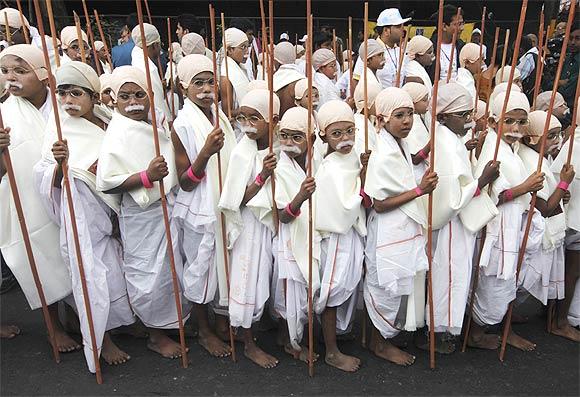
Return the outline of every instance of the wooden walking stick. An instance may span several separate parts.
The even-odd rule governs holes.
[[[77,35],[77,41],[81,56],[81,60],[84,64],[87,61],[86,56],[84,44],[84,41],[82,37],[82,32],[80,24],[80,20],[76,12],[74,10],[73,12],[76,29]]]
[[[404,38],[401,38],[400,42],[399,53],[399,58],[398,62],[396,75],[395,84],[396,88],[401,86],[401,81],[402,67],[406,50],[406,48],[408,40],[408,33],[406,33]]]
[[[269,63],[268,78],[269,100],[269,117],[268,121],[269,145],[269,153],[273,153],[274,136],[273,115],[274,97],[273,78],[274,70],[273,72],[274,58],[274,32],[273,9],[273,0],[269,0],[269,24],[270,28],[269,35]],[[271,176],[271,192],[273,207],[272,215],[273,214],[274,231],[277,235],[279,223],[278,213],[276,209],[275,192],[275,175],[274,172]]]
[[[267,40],[266,27],[266,20],[264,8],[262,0],[259,0],[260,6],[261,24],[262,38],[261,42],[262,46],[262,75],[263,79],[267,79],[266,72],[266,65],[267,55],[266,44]]]
[[[98,384],[102,384],[102,377],[99,359],[99,352],[97,346],[93,322],[91,304],[85,276],[83,260],[81,251],[77,225],[68,172],[68,165],[65,160],[61,165],[63,176],[62,185],[64,186],[68,207],[73,237],[75,247],[74,247],[82,289],[83,297],[89,330],[90,334],[91,346],[95,368],[96,379]],[[46,40],[41,40],[45,64],[45,67],[48,73],[49,90],[51,99],[58,140],[63,142],[63,137],[60,123],[58,103],[56,97],[56,83],[52,73]],[[40,9],[39,0],[34,0],[34,5],[39,33],[41,37],[45,37],[42,15]],[[78,17],[75,13],[76,21],[78,24]],[[78,29],[81,26],[77,25]]]
[[[539,93],[541,82],[542,76],[541,64],[543,64],[542,58],[543,56],[544,27],[544,5],[542,5],[542,9],[540,14],[540,18],[538,34],[538,55],[536,65],[535,74],[535,84],[533,94],[532,105],[531,109],[535,111],[536,105],[536,100]]]
[[[363,46],[364,50],[364,58],[363,81],[364,109],[363,111],[364,117],[364,146],[365,152],[368,151],[368,118],[369,120],[368,107],[368,2],[364,2],[364,42]]]
[[[6,34],[6,41],[9,43],[11,43],[12,39],[11,33],[8,20],[8,16],[6,12],[4,14],[4,23]]]
[[[33,251],[23,209],[12,163],[8,147],[2,153],[9,184],[18,218],[28,260],[33,278],[40,301],[44,320],[52,347],[52,351],[55,362],[60,363],[60,356],[56,340],[54,328],[48,309],[48,307],[40,278]],[[0,129],[5,129],[4,125],[0,109]]]
[[[352,35],[352,18],[350,15],[348,18],[348,56],[349,78],[349,82],[350,98],[354,98],[354,94],[353,73],[353,63],[352,54],[353,50]]]
[[[88,11],[85,0],[82,0],[83,11],[85,17],[87,34],[89,39],[93,54],[94,60],[98,75],[101,75],[103,72],[102,68],[94,42],[94,38],[91,25],[89,16]]]
[[[17,8],[19,12],[19,15],[25,40],[26,44],[30,44],[30,38],[28,30],[25,23],[25,19],[23,13],[21,2],[20,0],[17,0]]]
[[[483,59],[483,45],[485,29],[486,6],[484,6],[482,11],[481,28],[481,35],[479,47],[479,56],[478,58],[482,63]],[[477,107],[479,98],[479,94],[481,85],[482,71],[481,67],[480,67],[477,74],[476,79],[476,94],[474,100],[474,115],[477,111]],[[472,129],[471,139],[475,139],[475,125]],[[470,150],[470,159],[473,159],[474,150]]]
[[[174,86],[174,80],[173,67],[174,63],[173,58],[173,50],[171,40],[171,24],[170,19],[171,18],[167,17],[167,21],[168,43],[169,65],[170,79],[169,83],[170,93],[170,109],[173,120],[176,116],[175,109]]]
[[[554,80],[552,91],[541,141],[536,172],[541,172],[545,151],[546,141],[555,100],[562,69],[566,55],[566,51],[575,14],[576,2],[571,1],[566,29],[563,41],[558,66]],[[529,208],[523,237],[519,251],[516,272],[516,286],[519,279],[520,272],[524,257],[532,221],[533,214],[537,198],[537,190],[532,195]],[[505,354],[508,336],[510,332],[514,301],[511,301],[505,318],[501,342],[501,348],[499,357],[500,361],[504,361]],[[516,50],[520,42],[516,39]],[[525,5],[528,0],[524,0]],[[515,55],[514,59],[518,58]]]
[[[449,63],[446,79],[446,82],[449,83],[450,81],[453,69],[453,62],[456,58],[455,51],[457,36],[457,28],[453,31],[451,47]],[[457,9],[456,18],[456,20],[455,18],[456,24],[459,19],[461,12],[461,7],[458,7]],[[456,66],[459,67],[459,65]],[[483,36],[482,39],[483,41]]]
[[[179,282],[177,276],[173,246],[173,240],[170,229],[169,215],[164,184],[162,179],[159,183],[160,198],[165,228],[165,234],[167,242],[167,251],[169,255],[170,268],[178,320],[180,343],[182,354],[182,367],[188,368],[187,348],[186,347]],[[146,44],[146,40],[144,28],[141,0],[136,0],[137,12],[140,34],[143,45],[143,53],[145,68],[145,75],[147,83],[147,92],[151,106],[154,106],[154,96],[149,66],[148,49]],[[151,112],[150,111],[153,130],[153,137],[156,157],[161,157],[156,113],[153,108]]]
[[[503,50],[501,67],[500,80],[504,81],[503,80],[504,72],[504,68],[506,63],[507,55],[509,45],[510,29],[507,29],[505,38],[504,42],[504,46]]]
[[[55,58],[55,63],[57,67],[60,67],[60,58],[58,42],[58,34],[56,30],[55,24],[52,7],[52,0],[47,0],[46,2],[50,28],[51,32],[51,36],[52,42]]]
[[[429,317],[429,340],[430,366],[431,370],[435,368],[435,330],[434,314],[432,264],[433,260],[432,256],[433,236],[432,224],[433,222],[433,192],[428,194],[428,216],[427,239],[428,277],[428,295]],[[436,56],[436,61],[434,77],[433,90],[431,101],[431,109],[436,113],[437,98],[440,80],[440,56]],[[435,171],[435,142],[436,114],[433,114],[431,119],[430,134],[430,163],[429,167],[431,171]],[[442,38],[443,16],[443,6],[444,0],[439,0],[437,34],[437,50],[436,54],[440,54]]]
[[[101,40],[103,42],[106,55],[111,71],[111,74],[114,68],[106,39],[101,25],[99,15],[96,9],[93,10],[95,18],[95,19]]]
[[[215,125],[215,127],[219,129],[219,92],[217,80],[217,60],[216,56],[215,23],[215,11],[212,5],[210,3],[209,8],[211,32],[212,56],[213,62],[214,84]],[[228,299],[229,302],[230,290],[229,263],[228,258],[225,219],[223,212],[221,212],[220,215],[221,227],[222,231],[221,235],[223,247],[224,263],[227,287]],[[221,155],[221,151],[217,151],[218,179],[219,192],[221,196],[223,187],[222,170]],[[229,329],[230,348],[232,353],[232,360],[236,362],[235,340],[232,326],[230,324]]]
[[[229,72],[228,59],[226,38],[225,31],[225,21],[224,14],[222,11],[221,16],[222,40],[223,44],[222,45],[226,76],[227,83],[226,86],[226,97],[225,99],[227,107],[227,111],[228,119],[231,119],[233,101],[231,89],[232,87],[229,77]]]

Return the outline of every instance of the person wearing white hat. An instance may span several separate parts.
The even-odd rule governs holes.
[[[420,83],[426,86],[429,92],[429,97],[431,96],[432,86],[432,81],[427,69],[432,65],[435,59],[433,43],[427,38],[420,35],[416,35],[408,41],[406,49],[406,70],[405,83],[412,82]]]
[[[107,51],[103,42],[98,40],[94,42],[94,46],[97,53],[98,58],[101,65],[101,69],[104,73],[109,74],[112,72],[110,66],[107,61]]]
[[[376,114],[375,99],[382,90],[380,83],[371,80],[367,86],[367,95],[368,117],[367,123],[368,137],[367,145],[369,150],[374,151],[376,145],[378,134],[375,128]],[[365,104],[364,97],[364,88],[362,84],[356,86],[354,93],[354,100],[356,111],[354,118],[358,133],[355,138],[355,151],[360,155],[365,152],[365,123],[364,108]]]
[[[316,72],[314,76],[320,95],[319,107],[328,101],[337,99],[340,100],[340,93],[335,84],[335,81],[337,73],[337,60],[334,53],[330,50],[322,48],[312,54],[312,66]]]
[[[62,52],[61,60],[61,64],[65,64],[71,61],[82,61],[81,53],[80,49],[81,43],[78,42],[78,34],[75,26],[67,26],[62,29],[60,36]],[[88,44],[88,36],[82,29],[81,31],[82,44],[84,47],[84,52],[87,60],[90,55],[90,48]]]
[[[470,42],[476,44],[479,46],[481,42],[483,39],[481,34],[482,34],[481,30],[479,28],[475,28],[472,32]],[[482,55],[484,63],[485,65],[485,61],[487,57],[487,47],[484,43],[482,46]]]
[[[281,34],[279,39],[279,43],[284,42],[288,42],[290,40],[289,36],[287,32],[285,32]]]
[[[213,357],[224,357],[231,353],[229,347],[216,334],[209,324],[208,309],[210,302],[216,302],[216,330],[227,339],[227,310],[221,310],[228,307],[228,289],[226,277],[224,254],[226,250],[223,240],[218,204],[220,196],[218,181],[218,166],[217,153],[220,153],[221,160],[222,180],[226,179],[231,153],[236,143],[234,132],[228,118],[222,110],[215,108],[213,86],[214,80],[212,60],[201,54],[192,54],[183,58],[177,66],[178,77],[184,93],[184,103],[176,118],[173,126],[175,130],[174,136],[177,167],[180,187],[172,217],[183,240],[183,247],[190,247],[182,252],[184,265],[183,276],[184,296],[195,305],[193,310],[199,325],[199,342]],[[214,116],[219,117],[219,128],[214,127]]]
[[[123,326],[131,325],[135,320],[127,295],[127,288],[123,270],[122,247],[115,233],[114,221],[120,209],[120,196],[103,194],[96,189],[96,166],[106,127],[110,122],[113,113],[105,105],[99,105],[100,80],[93,68],[81,62],[71,61],[56,70],[57,91],[62,109],[60,124],[64,141],[58,141],[55,122],[51,121],[47,127],[43,145],[42,158],[35,167],[35,181],[46,209],[52,213],[60,227],[60,245],[62,254],[69,267],[72,280],[74,301],[80,318],[80,326],[83,337],[86,361],[91,372],[96,372],[90,341],[90,333],[84,303],[82,284],[74,255],[74,240],[72,234],[67,232],[71,227],[71,219],[66,198],[62,188],[63,171],[62,165],[65,160],[69,167],[69,177],[87,287],[92,309],[92,322],[96,335],[97,346],[106,362],[111,365],[123,364],[131,357],[115,345],[108,331]]]
[[[485,238],[482,248],[478,283],[473,304],[473,322],[467,345],[487,349],[498,349],[500,341],[499,335],[486,333],[486,328],[501,323],[508,309],[508,304],[516,298],[516,272],[521,240],[530,200],[530,193],[539,191],[543,188],[545,176],[542,172],[528,172],[518,154],[522,138],[529,125],[529,103],[524,93],[512,91],[509,95],[503,123],[503,129],[497,157],[500,175],[491,185],[490,195],[500,213],[487,224]],[[491,105],[490,128],[474,171],[475,176],[481,176],[485,166],[494,156],[497,137],[497,130],[507,92],[502,92],[496,96]],[[544,221],[538,212],[534,212],[525,254],[533,253],[541,243],[544,230]],[[534,350],[536,345],[520,336],[512,328],[506,343],[524,351]]]
[[[408,22],[412,18],[402,18],[398,9],[394,8],[390,8],[382,11],[377,20],[377,25],[374,30],[378,35],[376,41],[384,47],[385,55],[384,54],[385,63],[384,67],[377,71],[377,76],[383,88],[390,87],[394,85],[399,64],[400,54],[399,44],[401,39],[405,34],[404,24]],[[353,77],[357,85],[363,77],[363,72],[365,63],[362,59],[363,53],[359,53],[359,58],[356,60]],[[406,62],[403,62],[401,73],[400,81],[403,82],[406,74]]]
[[[278,360],[265,352],[255,343],[251,325],[260,320],[270,295],[270,281],[273,262],[272,242],[277,228],[273,222],[271,200],[261,200],[265,195],[256,197],[260,191],[267,192],[265,196],[271,199],[272,186],[271,180],[277,161],[275,153],[269,153],[269,91],[265,89],[257,89],[247,93],[242,99],[236,120],[244,135],[232,151],[218,207],[225,216],[228,241],[230,252],[230,292],[228,309],[230,325],[240,330],[239,334],[244,341],[244,353],[251,361],[264,368],[273,368],[278,364]],[[274,95],[272,119],[273,129],[277,126],[280,104],[278,98]]]
[[[303,35],[301,39],[299,39],[299,42],[303,43],[307,43],[306,42],[308,38],[308,35],[304,34],[306,35]]]
[[[220,69],[220,88],[221,106],[224,111],[235,111],[238,107],[242,99],[248,91],[249,77],[244,65],[248,57],[249,42],[248,37],[242,30],[232,27],[225,30],[225,49],[222,48],[221,55],[222,57]],[[228,66],[228,76],[226,76],[226,61]],[[229,89],[226,88],[229,84]]]

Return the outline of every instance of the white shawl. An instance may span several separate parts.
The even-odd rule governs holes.
[[[365,142],[364,119],[364,114],[359,113],[355,113],[354,115],[356,131],[355,140],[355,145],[354,149],[359,155],[365,152]],[[368,150],[374,151],[376,147],[378,138],[378,134],[372,121],[375,117],[369,115],[368,126]]]
[[[233,88],[233,109],[239,108],[239,104],[248,91],[248,87],[249,81],[248,76],[246,70],[231,58],[227,57],[226,59],[228,68],[228,77],[231,84]],[[221,77],[226,77],[226,67],[225,62],[222,62],[220,70]]]
[[[408,146],[411,153],[416,154],[422,149],[429,143],[430,137],[429,130],[431,117],[429,111],[425,115],[425,122],[420,115],[415,113],[413,116],[413,125],[411,130],[408,135],[404,140]]]
[[[424,85],[428,88],[429,92],[429,99],[431,96],[433,84],[429,75],[426,71],[424,67],[415,60],[414,59],[408,61],[406,69],[406,77],[417,77],[422,80]]]
[[[314,80],[319,91],[320,98],[319,103],[319,108],[325,103],[331,100],[341,100],[339,91],[334,82],[322,73],[316,72],[314,76]]]
[[[151,79],[154,97],[155,107],[162,111],[166,118],[170,120],[172,116],[169,108],[165,100],[163,85],[157,67],[154,62],[148,59]],[[137,67],[145,73],[145,67],[143,50],[139,46],[134,46],[131,54],[132,60],[131,65]]]

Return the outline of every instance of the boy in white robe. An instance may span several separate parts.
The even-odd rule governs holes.
[[[104,194],[96,190],[96,170],[99,151],[112,113],[105,107],[98,104],[100,87],[99,77],[90,65],[71,60],[56,71],[57,91],[64,112],[58,112],[64,141],[58,141],[54,120],[49,123],[44,141],[43,158],[35,167],[36,179],[46,209],[60,226],[60,243],[62,255],[67,261],[71,273],[76,310],[79,315],[87,363],[91,372],[95,371],[89,330],[73,237],[70,231],[72,226],[66,196],[62,187],[63,174],[62,165],[65,160],[69,167],[69,178],[82,254],[83,266],[91,304],[92,320],[99,350],[107,363],[114,365],[125,363],[131,357],[115,345],[108,330],[134,323],[134,317],[128,300],[125,280],[122,270],[122,247],[115,233],[120,201],[118,196]],[[71,149],[69,157],[69,144]]]
[[[415,168],[415,175],[417,179],[418,184],[420,179],[427,169],[430,149],[430,135],[429,131],[431,127],[431,115],[428,111],[429,105],[429,91],[427,87],[421,83],[411,82],[407,82],[402,88],[411,96],[414,106],[413,125],[411,131],[405,139],[411,153],[413,164]]]
[[[308,90],[308,79],[304,78],[297,81],[294,87],[294,91],[295,105],[302,107],[307,109],[310,96],[310,92]],[[319,105],[320,97],[319,91],[314,82],[313,81],[312,88],[312,104],[313,110],[317,110]]]
[[[212,303],[221,308],[228,306],[228,288],[226,275],[222,227],[218,206],[220,192],[219,185],[219,171],[225,181],[231,151],[236,142],[232,128],[224,111],[218,110],[219,128],[215,127],[216,110],[214,106],[214,95],[213,88],[214,78],[212,61],[203,55],[193,54],[183,58],[178,65],[177,71],[184,94],[184,106],[179,112],[174,124],[175,131],[173,138],[176,155],[176,164],[180,187],[172,217],[177,226],[180,236],[181,254],[185,263],[183,276],[184,294],[193,304],[193,308],[198,324],[198,342],[214,357],[223,357],[230,354],[230,348],[222,340],[228,339],[227,312],[223,311],[216,312],[216,327],[219,338],[210,327],[208,315],[208,305]],[[221,164],[217,163],[220,152]]]
[[[529,125],[529,103],[524,93],[511,91],[508,99],[497,159],[500,164],[500,177],[492,183],[490,196],[497,206],[500,214],[487,224],[484,244],[482,248],[478,283],[473,304],[473,320],[468,342],[470,346],[487,349],[498,349],[500,336],[486,333],[486,327],[501,323],[508,309],[508,305],[516,296],[516,270],[522,235],[530,200],[530,193],[542,189],[544,181],[544,174],[540,172],[528,173],[518,153],[525,128]],[[497,138],[497,130],[506,92],[502,92],[496,96],[491,106],[492,115],[489,119],[490,129],[486,137],[474,174],[480,176],[486,163],[493,159]],[[518,335],[511,328],[507,343],[524,351],[532,351],[536,345]],[[544,226],[536,221],[530,230],[530,237],[525,251],[532,252],[536,249],[531,242],[540,241]]]
[[[456,82],[464,87],[469,93],[475,105],[476,89],[476,85],[475,78],[481,71],[482,60],[479,56],[479,45],[472,43],[467,43],[462,48],[459,55],[460,68],[458,69]]]
[[[228,236],[228,246],[231,250],[230,261],[230,292],[228,309],[231,327],[241,327],[241,337],[244,343],[244,353],[250,360],[264,368],[273,368],[278,364],[278,360],[265,352],[255,343],[251,327],[262,317],[265,305],[270,295],[270,279],[273,260],[272,241],[275,228],[271,219],[271,207],[259,209],[249,204],[259,191],[271,192],[272,187],[269,181],[275,169],[277,160],[274,153],[268,153],[269,145],[269,91],[265,89],[250,90],[242,100],[236,121],[244,135],[232,152],[222,194],[219,203],[219,207],[226,217]],[[280,105],[278,98],[274,95],[273,110],[273,125],[277,124]],[[270,214],[266,219],[261,216],[265,213]]]
[[[433,194],[433,255],[432,270],[434,313],[434,325],[427,321],[437,334],[436,350],[444,355],[455,351],[455,344],[447,336],[456,337],[461,331],[469,291],[475,235],[483,227],[497,214],[497,208],[483,189],[498,177],[499,164],[487,160],[479,178],[474,178],[468,152],[461,139],[474,125],[472,119],[473,101],[467,90],[457,83],[451,82],[440,87],[437,99],[436,115],[438,122],[435,132],[435,170],[439,177],[439,183]]]
[[[409,40],[406,50],[407,54],[405,82],[415,82],[423,84],[428,88],[430,97],[432,89],[432,82],[430,77],[425,68],[431,66],[435,59],[433,46],[433,42],[426,37],[421,35],[416,35]]]
[[[362,203],[366,197],[366,204],[370,207],[370,199],[362,191],[369,154],[362,155],[360,161],[354,148],[354,139],[356,130],[352,110],[345,102],[334,100],[323,105],[317,115],[320,129],[319,135],[328,145],[328,150],[317,171],[318,189],[314,196],[316,230],[322,235],[320,271],[321,284],[320,293],[315,305],[315,310],[321,317],[326,353],[325,360],[327,364],[347,372],[354,372],[360,368],[360,359],[343,354],[338,348],[335,334],[347,332],[352,324],[357,304],[357,290],[362,274],[364,254],[364,237],[366,233],[366,217]]]
[[[145,73],[145,63],[143,51],[143,45],[147,45],[148,62],[150,75],[153,88],[155,107],[161,111],[167,120],[171,120],[172,116],[165,96],[163,83],[161,79],[157,64],[161,51],[160,35],[156,27],[147,23],[143,24],[145,35],[145,43],[143,43],[139,25],[135,26],[130,34],[135,45],[131,53],[131,65],[138,68]]]
[[[145,326],[149,335],[147,347],[167,358],[176,358],[182,355],[181,345],[169,337],[164,330],[178,328],[178,316],[170,266],[169,248],[177,252],[177,231],[171,227],[173,247],[168,247],[162,211],[159,183],[164,183],[167,207],[170,215],[174,205],[177,176],[169,127],[162,112],[150,106],[145,75],[140,69],[132,66],[124,66],[114,69],[112,93],[116,106],[116,110],[107,128],[98,158],[96,187],[101,192],[120,195],[119,225],[124,253],[123,268],[127,285],[127,290],[132,309]],[[155,157],[153,130],[149,115],[149,111],[156,112],[157,127],[161,156]],[[182,267],[179,255],[175,254],[175,267],[180,280]],[[183,309],[183,322],[187,319],[187,310]]]
[[[385,67],[385,51],[384,46],[373,39],[367,39],[367,59],[365,65],[367,69],[367,84],[375,83],[381,85],[377,77],[377,72]],[[362,60],[364,56],[364,41],[359,48],[359,56]],[[362,86],[364,79],[364,68],[361,72],[360,81]]]
[[[62,29],[60,36],[61,46],[63,53],[60,59],[61,66],[62,65],[72,61],[82,61],[81,51],[80,49],[81,43],[78,42],[78,36],[76,26],[67,26]],[[88,60],[90,56],[90,48],[88,44],[88,35],[81,29],[82,44],[84,47],[85,58]]]
[[[356,108],[356,112],[354,116],[356,128],[358,132],[355,137],[355,150],[359,155],[365,152],[365,125],[364,107],[365,103],[364,98],[364,84],[357,85],[354,92],[354,101]],[[370,80],[367,85],[367,94],[368,118],[367,122],[368,138],[368,150],[373,151],[376,146],[378,135],[375,125],[376,117],[375,100],[377,96],[382,90],[382,88],[380,84]]]
[[[316,72],[313,76],[319,90],[320,96],[319,107],[331,100],[340,100],[340,93],[335,84],[335,81],[337,73],[337,61],[333,52],[325,48],[321,48],[312,54],[312,66]]]
[[[235,110],[239,108],[239,104],[248,91],[248,85],[250,81],[246,70],[244,66],[249,54],[249,45],[248,36],[242,30],[235,28],[227,28],[225,32],[226,51],[225,52],[225,61],[222,60],[220,68],[220,96],[222,99],[222,110],[225,112],[232,110],[232,117],[235,116]],[[227,70],[228,74],[226,77],[226,61],[228,68]]]
[[[72,293],[69,271],[60,254],[58,235],[58,229],[44,209],[33,183],[33,167],[40,157],[47,120],[52,108],[50,96],[47,89],[48,74],[45,68],[42,51],[31,45],[21,44],[11,46],[4,50],[0,59],[0,65],[10,96],[2,105],[2,113],[5,129],[0,132],[0,151],[10,150],[11,159],[36,263],[55,333],[57,346],[60,352],[67,352],[80,349],[80,345],[67,335],[58,317],[58,302]],[[31,308],[36,309],[41,307],[40,299],[34,282],[22,236],[3,158],[0,162],[0,247],[4,259],[19,283]]]
[[[411,130],[413,121],[413,103],[410,95],[400,88],[390,87],[380,92],[375,101],[379,134],[376,147],[370,157],[366,178],[365,191],[373,201],[373,208],[369,214],[367,224],[368,232],[365,250],[366,273],[364,281],[364,297],[369,316],[374,326],[369,348],[377,356],[401,366],[407,366],[414,363],[415,357],[400,349],[390,342],[405,326],[406,321],[416,322],[413,312],[407,319],[406,305],[414,305],[409,297],[414,291],[414,278],[417,273],[427,269],[427,261],[423,228],[426,224],[426,214],[422,196],[432,191],[437,184],[438,178],[434,172],[426,172],[418,187],[416,182],[410,153],[404,139]]]

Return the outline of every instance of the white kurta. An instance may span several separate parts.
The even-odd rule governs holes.
[[[233,98],[233,106],[232,110],[237,109],[242,99],[248,91],[248,85],[250,81],[247,73],[244,67],[240,65],[230,57],[226,57],[227,61],[228,73],[227,75],[234,91],[232,92]],[[221,77],[226,77],[226,64],[222,61],[220,72]],[[222,106],[222,110],[225,111],[228,109]]]
[[[32,182],[34,177],[33,167],[41,158],[41,152],[45,131],[46,121],[40,111],[24,98],[10,96],[1,106],[5,126],[11,128],[11,144],[9,148],[13,167],[35,259],[47,304],[52,304],[69,295],[72,291],[69,271],[62,258],[59,247],[58,227],[49,217]],[[3,257],[19,283],[32,309],[40,308],[41,304],[31,271],[7,175],[0,181],[0,247]]]
[[[470,94],[473,101],[475,101],[476,93],[476,85],[475,80],[473,76],[470,71],[465,68],[458,68],[456,82],[464,87]]]
[[[164,89],[158,69],[155,63],[150,59],[148,59],[149,68],[153,90],[155,106],[157,109],[161,110],[167,119],[171,121],[171,113],[165,98]],[[143,50],[137,46],[135,46],[132,51],[131,55],[132,59],[132,65],[140,69],[145,73],[145,67]]]
[[[333,80],[330,80],[327,76],[320,72],[316,72],[314,76],[314,80],[318,89],[320,98],[319,101],[319,108],[325,103],[332,100],[341,100],[340,93]]]

